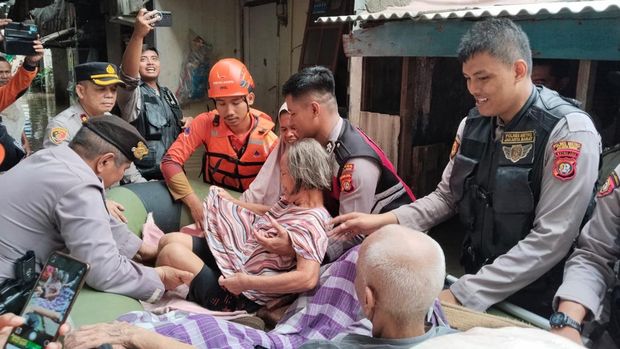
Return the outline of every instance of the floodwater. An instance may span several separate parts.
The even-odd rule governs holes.
[[[45,131],[49,120],[60,112],[69,106],[57,106],[55,101],[54,94],[50,94],[37,92],[29,92],[18,100],[23,111],[26,117],[26,121],[24,131],[30,143],[33,152],[42,148],[43,137],[45,136]]]

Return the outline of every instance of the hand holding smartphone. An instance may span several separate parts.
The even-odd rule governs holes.
[[[84,282],[87,273],[89,269],[89,265],[63,253],[54,252],[49,258],[42,270],[29,299],[20,315],[26,319],[24,324],[13,329],[4,348],[9,349],[42,349],[51,342],[57,340],[60,326],[66,321],[72,306]]]

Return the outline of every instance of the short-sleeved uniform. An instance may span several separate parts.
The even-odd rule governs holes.
[[[504,254],[500,255],[489,264],[484,265],[477,273],[464,275],[449,288],[461,303],[467,307],[482,311],[521,290],[541,277],[565,258],[578,234],[580,225],[593,193],[593,186],[596,181],[599,158],[601,148],[600,137],[589,117],[580,111],[564,115],[552,129],[544,147],[539,199],[534,209],[533,222],[526,236]],[[458,212],[455,194],[450,190],[455,156],[461,152],[459,146],[462,140],[466,119],[459,126],[451,158],[443,173],[441,181],[435,191],[411,204],[392,211],[396,216],[399,223],[424,232]],[[557,166],[563,164],[564,154],[555,150],[561,144],[569,144],[580,150],[570,152],[570,161],[574,161],[571,172],[560,172]],[[501,140],[506,127],[497,117],[494,138]],[[508,158],[515,160],[526,154],[525,148],[511,150],[521,150],[503,154]],[[510,188],[510,183],[503,183],[506,187]],[[529,134],[523,133],[525,139]]]
[[[63,111],[50,120],[47,126],[45,136],[43,142],[43,147],[48,148],[63,144],[69,144],[81,128],[83,123],[88,120],[89,117],[83,108],[80,103],[76,103]],[[123,183],[141,183],[147,181],[140,174],[133,163],[125,172],[123,178]]]
[[[141,240],[124,225],[112,219],[105,208],[103,183],[81,157],[66,145],[39,151],[2,176],[0,187],[4,202],[0,215],[0,225],[4,231],[0,238],[0,281],[14,277],[14,262],[29,250],[34,250],[39,269],[53,251],[63,250],[75,257],[90,264],[91,268],[85,280],[88,285],[98,290],[126,295],[140,300],[155,301],[164,293],[164,286],[155,270],[136,263],[131,260],[141,246]]]

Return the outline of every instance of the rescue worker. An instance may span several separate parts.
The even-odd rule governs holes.
[[[617,286],[609,295],[607,290],[617,284],[617,264],[620,257],[620,242],[619,238],[620,226],[620,176],[620,166],[617,166],[608,177],[597,194],[596,205],[592,218],[583,228],[579,236],[575,250],[566,263],[563,282],[555,294],[554,305],[557,310],[550,318],[551,331],[581,344],[582,329],[586,330],[583,335],[591,340],[593,348],[605,348],[620,347],[620,290]]]
[[[111,219],[104,204],[105,188],[118,181],[133,160],[143,157],[147,151],[144,138],[131,125],[114,115],[105,115],[87,120],[68,146],[62,145],[38,151],[2,176],[0,191],[7,203],[0,212],[0,224],[3,228],[3,233],[0,237],[0,282],[15,278],[14,262],[29,250],[34,251],[39,270],[52,252],[58,250],[67,250],[70,255],[90,264],[90,270],[86,278],[86,283],[97,290],[125,295],[138,299],[151,302],[158,300],[166,289],[172,289],[193,278],[192,274],[172,268],[151,268],[133,262],[131,258],[138,257],[143,261],[154,260],[157,247],[145,244],[123,224]]]
[[[74,67],[76,82],[75,91],[78,97],[78,101],[51,119],[46,128],[46,135],[43,141],[43,147],[47,148],[69,143],[80,129],[83,123],[96,116],[109,114],[116,102],[117,87],[125,84],[118,77],[116,65],[105,62],[87,62]],[[141,183],[146,181],[132,163],[125,173],[122,179],[122,183]],[[108,209],[113,216],[119,220],[126,223],[128,219],[123,215],[124,207],[116,202],[109,200],[107,202]]]
[[[162,160],[161,170],[174,200],[181,200],[190,210],[197,227],[202,228],[204,215],[202,200],[193,191],[183,170],[183,165],[197,148],[204,144],[206,152],[203,159],[203,178],[205,182],[241,192],[247,189],[254,179],[270,153],[278,145],[278,137],[271,131],[274,126],[270,116],[258,110],[251,108],[255,97],[253,92],[254,84],[252,77],[243,63],[233,58],[226,58],[217,62],[210,71],[208,97],[214,100],[216,109],[199,115],[192,121],[192,125],[174,142]]]
[[[160,74],[160,61],[158,51],[153,47],[143,47],[144,38],[153,30],[155,22],[160,20],[155,10],[149,12],[145,9],[141,9],[136,18],[133,32],[123,56],[120,77],[127,85],[118,90],[118,103],[121,110],[121,116],[127,121],[133,124],[148,142],[149,154],[143,159],[137,162],[136,166],[145,179],[163,179],[160,168],[161,159],[170,146],[181,132],[183,127],[187,126],[192,118],[183,118],[182,111],[174,94],[167,88],[158,84],[158,78]]]
[[[443,301],[462,304],[467,307],[481,311],[505,299],[543,316],[550,315],[553,295],[562,278],[563,260],[568,255],[594,191],[601,145],[599,136],[589,116],[551,90],[534,86],[531,80],[531,54],[528,38],[521,28],[508,19],[492,19],[478,22],[462,37],[458,52],[468,89],[477,104],[459,126],[448,164],[436,191],[411,204],[380,215],[354,213],[335,218],[334,223],[340,225],[331,233],[345,237],[353,233],[369,234],[383,225],[397,223],[425,232],[458,212],[466,233],[461,262],[467,273],[439,296]]]

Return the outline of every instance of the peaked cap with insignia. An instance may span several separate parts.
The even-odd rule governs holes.
[[[143,137],[136,129],[136,128],[116,115],[107,114],[102,116],[92,117],[82,125],[89,129],[122,152],[130,161],[141,160],[144,156],[148,154],[147,142]]]

